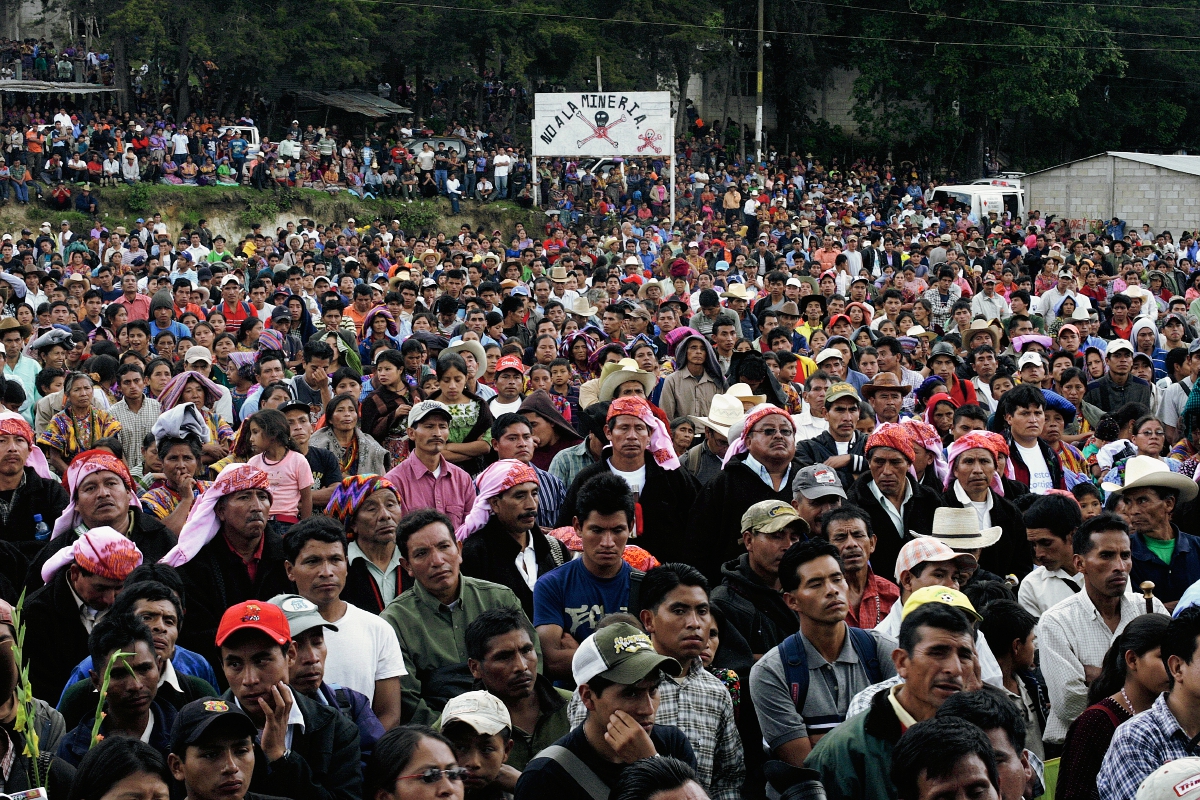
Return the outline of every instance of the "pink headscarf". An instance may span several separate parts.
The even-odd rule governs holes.
[[[950,404],[956,411],[959,405],[947,392],[938,392],[930,397],[926,404],[924,422],[930,426],[934,426],[934,413],[938,404],[944,402]]]
[[[125,463],[107,451],[99,450],[89,450],[77,455],[68,467],[65,483],[71,500],[55,523],[51,536],[51,540],[74,529],[82,520],[75,507],[75,499],[79,484],[88,476],[96,472],[109,471],[119,475],[128,490],[130,507],[136,509],[141,508],[136,487]]]
[[[4,410],[0,414],[0,435],[9,435],[18,436],[26,440],[29,445],[30,453],[26,461],[26,465],[34,469],[35,473],[46,480],[53,480],[45,455],[40,448],[35,445],[33,429],[21,414]]]
[[[475,532],[485,527],[492,514],[490,499],[497,496],[522,483],[537,482],[537,474],[533,467],[515,459],[502,459],[489,466],[478,477],[476,481],[478,495],[472,508],[463,522],[455,531],[456,540],[463,541]]]
[[[615,416],[626,415],[634,416],[642,420],[650,429],[650,450],[658,464],[669,471],[679,468],[680,463],[675,451],[668,427],[653,413],[648,402],[643,397],[627,396],[614,399],[610,404],[605,421],[611,421]]]
[[[134,543],[111,527],[103,526],[87,531],[70,547],[62,547],[43,564],[40,575],[45,583],[49,583],[59,570],[73,562],[91,573],[111,580],[122,581],[138,566],[142,563],[143,555]]]
[[[214,511],[220,498],[249,489],[261,489],[270,494],[270,484],[268,474],[256,466],[244,463],[234,463],[225,467],[217,478],[195,502],[180,532],[177,544],[159,562],[178,568],[187,563],[198,554],[200,550],[216,536],[222,523]]]
[[[920,446],[930,453],[934,459],[933,467],[940,483],[945,484],[948,478],[950,471],[944,451],[941,438],[933,426],[914,418],[903,418],[899,423],[907,427],[913,444]],[[915,475],[915,467],[909,470],[916,476]]]
[[[722,469],[724,469],[736,455],[748,452],[746,441],[748,435],[753,429],[756,424],[766,417],[777,414],[786,417],[793,426],[794,432],[794,424],[785,410],[771,404],[763,403],[753,408],[743,420],[734,424],[730,429],[729,446],[722,462]],[[741,430],[734,435],[734,429],[741,425]]]
[[[948,490],[954,479],[952,468],[959,456],[966,451],[973,449],[984,449],[991,453],[997,464],[999,463],[999,451],[993,437],[1003,439],[996,434],[983,431],[972,431],[949,445],[948,454],[949,469],[947,474],[943,479],[943,486]],[[990,484],[991,489],[1001,496],[1005,494],[998,469],[993,474]]]

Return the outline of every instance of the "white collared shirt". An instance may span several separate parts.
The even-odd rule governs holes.
[[[79,612],[80,621],[88,632],[90,634],[95,624],[103,615],[105,611],[98,611],[89,607],[75,591],[68,580],[68,586],[75,601]]]
[[[1074,577],[1061,568],[1050,572],[1043,566],[1037,566],[1019,583],[1018,600],[1024,608],[1036,617],[1040,617],[1049,609],[1078,592],[1072,589],[1071,584],[1082,589],[1083,583],[1083,573],[1077,573]]]
[[[777,488],[767,467],[759,462],[751,455],[747,454],[744,464],[749,468],[773,491],[780,491],[787,486],[790,476],[790,463],[781,483]]]
[[[522,577],[532,591],[538,578],[538,571],[535,551],[533,543],[532,531],[527,536],[527,544],[517,555],[515,559],[516,566]]]
[[[351,541],[348,546],[347,551],[348,564],[358,559],[363,559],[371,576],[379,589],[383,604],[385,608],[397,594],[397,583],[395,576],[400,568],[400,555],[399,548],[395,548],[385,571],[381,570],[368,558],[356,541]]]
[[[953,484],[953,490],[957,499],[966,507],[973,508],[977,515],[979,527],[981,531],[992,527],[990,515],[993,505],[992,491],[987,491],[986,500],[982,502],[973,501],[965,491],[957,479]]]
[[[903,518],[904,508],[913,496],[913,488],[911,480],[906,479],[906,485],[905,494],[899,509],[894,506],[891,500],[884,496],[873,480],[869,481],[868,485],[872,493],[889,517],[902,539],[905,537],[906,531]]]
[[[179,679],[178,674],[174,667],[171,659],[167,659],[165,668],[161,671],[158,686],[161,687],[164,683],[169,685],[179,692],[183,692]]]

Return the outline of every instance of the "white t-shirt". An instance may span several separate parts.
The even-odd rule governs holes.
[[[505,177],[509,174],[509,170],[511,163],[511,158],[505,153],[500,153],[493,159],[494,169],[494,173],[496,177]]]
[[[502,414],[507,413],[517,413],[522,403],[520,398],[510,403],[506,404],[499,402],[498,397],[489,403],[489,409],[494,417],[498,417]]]
[[[1023,447],[1014,441],[1016,447],[1028,469],[1030,477],[1029,488],[1032,494],[1045,494],[1054,487],[1048,466],[1038,446],[1030,448]]]
[[[645,465],[635,471],[625,472],[616,469],[612,464],[610,459],[608,465],[612,473],[623,479],[628,485],[631,491],[638,495],[644,486],[646,475]]]
[[[834,441],[837,448],[838,455],[845,455],[849,454],[849,449],[851,442],[847,441],[847,442]]]
[[[188,151],[189,141],[189,137],[181,132],[178,132],[172,135],[171,139],[174,154],[186,154]]]
[[[325,630],[325,639],[328,652],[325,665],[325,682],[345,687],[361,693],[372,700],[376,681],[406,675],[402,654],[394,630],[378,616],[369,613],[351,604],[347,604],[347,613],[334,623],[339,631]]]

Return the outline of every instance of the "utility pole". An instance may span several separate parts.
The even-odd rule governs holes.
[[[598,53],[596,56],[597,90],[597,92],[603,92],[602,80],[601,71],[601,63],[600,56]]]
[[[764,71],[764,0],[758,0],[757,17],[757,76],[756,99],[756,122],[755,135],[756,163],[761,163],[763,148],[763,93]]]

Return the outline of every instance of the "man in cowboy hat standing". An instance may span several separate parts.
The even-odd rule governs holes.
[[[896,423],[900,422],[902,406],[904,397],[912,392],[912,387],[907,385],[901,385],[895,375],[889,372],[876,373],[871,382],[861,387],[861,393],[874,412],[878,424],[889,422]]]
[[[1136,456],[1125,462],[1124,486],[1103,486],[1110,494],[1120,497],[1122,512],[1129,523],[1132,560],[1130,579],[1135,588],[1148,579],[1154,583],[1156,595],[1171,611],[1186,589],[1200,578],[1200,538],[1180,530],[1171,520],[1177,504],[1194,500],[1199,492],[1196,482],[1179,473],[1172,472],[1163,460],[1147,456]]]
[[[728,438],[730,426],[743,419],[745,415],[743,403],[737,398],[727,393],[714,397],[707,416],[690,416],[693,421],[704,428],[703,441],[689,449],[682,459],[683,466],[694,475],[702,486],[706,486],[722,471],[722,461],[729,446]]]

